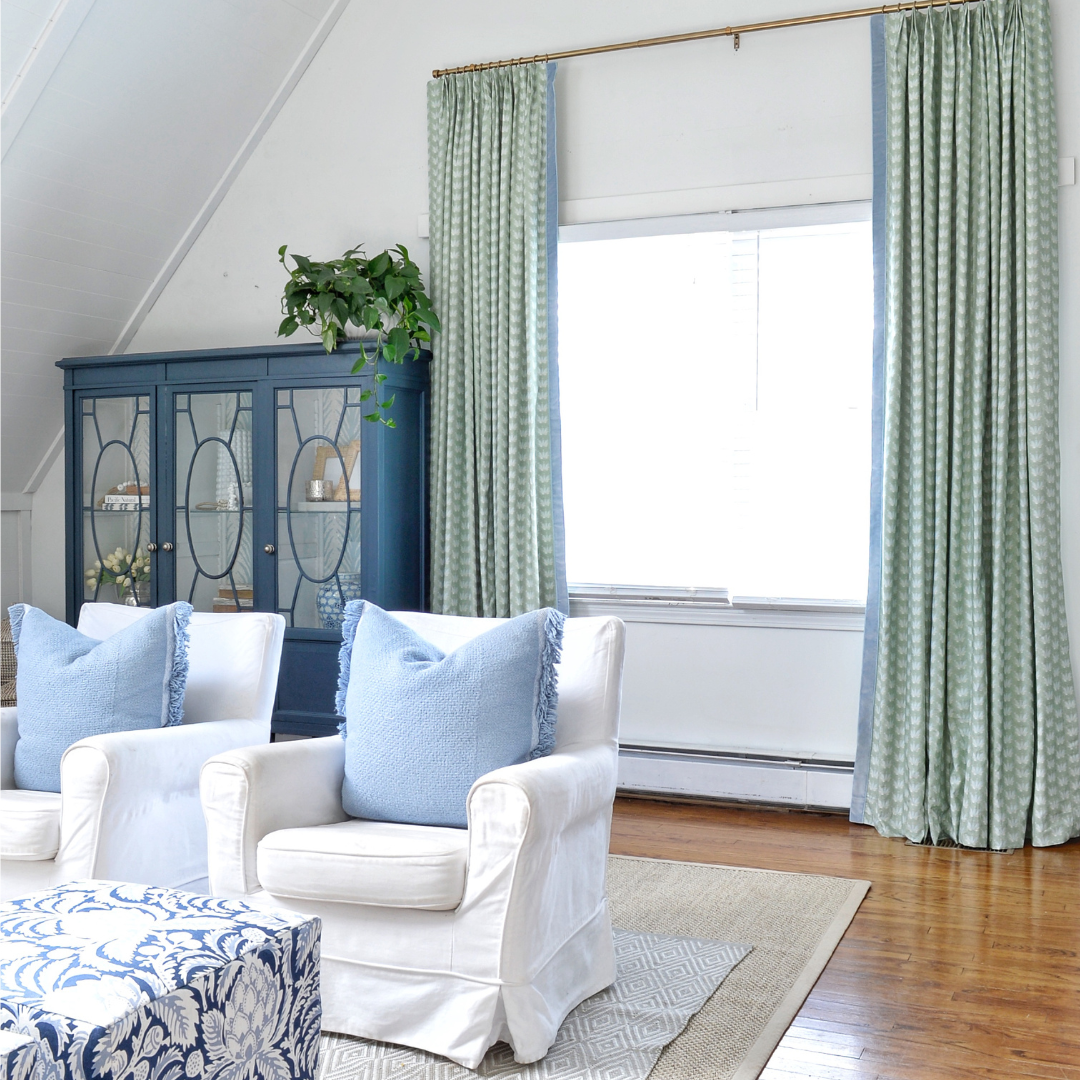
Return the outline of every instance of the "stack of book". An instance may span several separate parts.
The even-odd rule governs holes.
[[[253,587],[249,585],[238,585],[235,590],[229,587],[219,588],[218,595],[213,598],[212,606],[215,613],[221,613],[245,611],[253,610]]]
[[[97,503],[98,508],[111,511],[128,510],[136,510],[150,505],[150,488],[148,484],[139,485],[132,481],[128,481],[117,485],[109,490]]]
[[[136,510],[150,505],[150,495],[131,495],[107,494],[99,505],[101,509],[110,511],[123,510]]]

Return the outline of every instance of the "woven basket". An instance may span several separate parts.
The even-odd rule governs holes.
[[[0,706],[7,707],[16,705],[16,682],[17,664],[9,617],[4,615],[0,624]]]

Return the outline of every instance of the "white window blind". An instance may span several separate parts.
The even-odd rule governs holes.
[[[733,596],[864,601],[867,574],[872,346],[872,256],[868,208],[862,205],[563,228],[559,254],[559,337],[568,579],[573,583],[728,589]]]

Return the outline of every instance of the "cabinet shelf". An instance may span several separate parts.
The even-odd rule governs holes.
[[[291,513],[329,513],[360,512],[360,503],[354,500],[349,502],[328,501],[319,502],[300,502],[291,509]],[[277,512],[282,513],[290,512],[287,507],[279,507]]]

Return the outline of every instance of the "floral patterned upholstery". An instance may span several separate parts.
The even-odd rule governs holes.
[[[241,901],[192,895],[155,887],[96,882],[75,882],[0,905],[0,1029],[35,1036],[39,1055],[33,1074],[47,1080],[145,1080],[149,1077],[186,1077],[192,1080],[285,1080],[315,1077],[322,1012],[319,988],[320,921],[290,912],[257,910]]]

